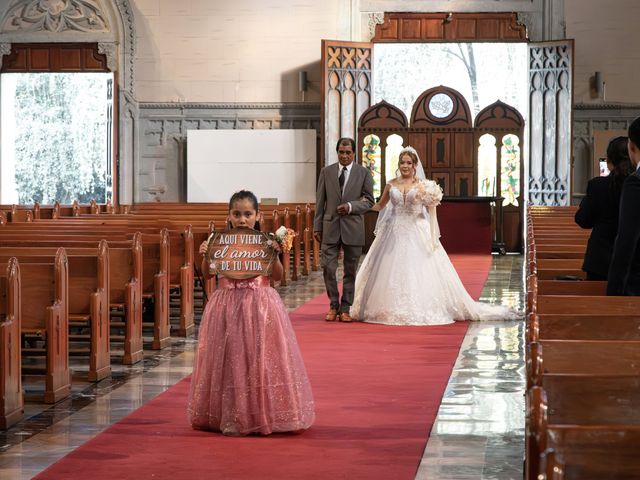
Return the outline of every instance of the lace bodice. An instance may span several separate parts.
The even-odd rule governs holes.
[[[389,192],[390,200],[392,207],[392,213],[399,215],[421,215],[423,211],[422,209],[423,203],[419,197],[417,187],[413,187],[404,193],[398,188],[392,185]]]

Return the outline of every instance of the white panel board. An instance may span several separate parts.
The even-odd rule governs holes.
[[[187,135],[187,201],[192,203],[197,202],[227,202],[232,194],[238,190],[245,189],[253,191],[258,198],[277,198],[279,203],[303,203],[315,201],[316,143],[316,130],[188,130]]]

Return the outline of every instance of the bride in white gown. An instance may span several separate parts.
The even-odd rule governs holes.
[[[376,236],[358,272],[355,284],[355,297],[350,312],[352,317],[363,322],[396,325],[440,325],[452,323],[456,320],[488,320],[511,319],[518,317],[518,313],[505,307],[486,304],[474,301],[468,294],[439,239],[439,232],[435,209],[442,199],[442,191],[437,183],[426,179],[416,151],[411,147],[406,147],[399,154],[399,176],[387,184],[378,204],[381,209],[376,226]]]

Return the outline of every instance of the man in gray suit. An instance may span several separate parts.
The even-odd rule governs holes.
[[[338,163],[325,167],[320,171],[316,195],[316,208],[314,220],[314,236],[321,244],[321,261],[326,289],[330,300],[330,309],[326,316],[326,321],[336,321],[351,322],[352,318],[349,314],[349,309],[353,301],[355,284],[355,276],[365,238],[363,214],[373,206],[373,180],[369,171],[354,161],[356,145],[352,138],[340,138],[337,143]],[[338,257],[341,247],[344,253],[344,269],[342,298],[340,301],[336,275]]]

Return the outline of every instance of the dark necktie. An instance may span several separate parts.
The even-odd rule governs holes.
[[[341,192],[341,194],[343,193],[343,189],[345,181],[345,179],[347,168],[346,166],[343,166],[341,173],[338,180],[339,180],[339,184]]]

